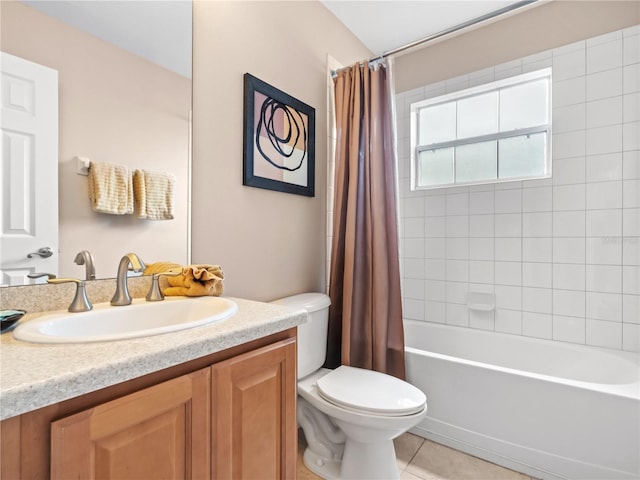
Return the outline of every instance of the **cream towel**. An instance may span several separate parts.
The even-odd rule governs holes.
[[[133,177],[134,191],[136,212],[139,218],[146,218],[152,220],[169,220],[174,218],[173,213],[173,187],[175,180],[172,174],[161,172],[152,172],[144,170],[135,170]]]
[[[120,215],[128,214],[132,214],[134,208],[132,175],[130,171],[127,167],[114,164],[98,162],[91,162],[89,169],[89,196],[93,210],[97,212]]]

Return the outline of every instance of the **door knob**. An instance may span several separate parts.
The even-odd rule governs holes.
[[[42,247],[35,252],[29,253],[26,257],[31,258],[36,255],[39,256],[43,258],[47,258],[53,255],[53,250],[49,247]]]

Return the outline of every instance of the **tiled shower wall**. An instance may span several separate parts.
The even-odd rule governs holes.
[[[403,308],[405,318],[630,351],[640,351],[640,26],[589,39],[397,95]],[[553,176],[548,179],[415,191],[410,190],[409,108],[413,102],[551,65],[553,74]],[[470,310],[467,306],[468,292],[494,293],[495,307],[493,311]]]

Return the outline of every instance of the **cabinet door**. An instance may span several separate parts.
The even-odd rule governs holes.
[[[92,479],[171,479],[210,478],[210,369],[206,368],[145,389],[54,422],[51,428],[52,451],[51,474],[52,479],[69,479],[73,478]]]
[[[225,361],[212,366],[213,400],[212,424],[213,428],[212,452],[214,480],[254,480],[295,479],[297,434],[296,421],[296,338],[290,338]]]

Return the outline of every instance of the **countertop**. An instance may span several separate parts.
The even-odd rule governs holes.
[[[0,335],[0,421],[24,413],[195,359],[291,328],[306,322],[307,315],[304,310],[295,311],[278,305],[233,298],[229,298],[238,304],[238,312],[230,318],[217,323],[171,333],[129,340],[80,344],[38,344],[16,341],[10,332]],[[28,321],[45,313],[25,315],[21,321]]]

